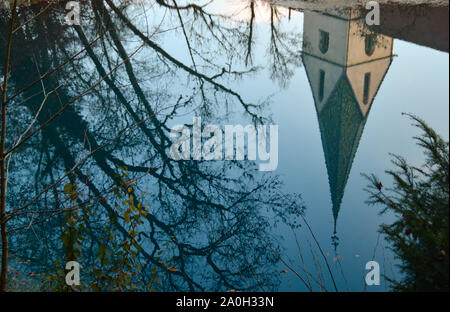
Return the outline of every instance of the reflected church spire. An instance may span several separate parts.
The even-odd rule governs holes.
[[[345,188],[356,152],[373,102],[379,88],[390,66],[392,58],[393,38],[371,32],[364,23],[364,18],[359,15],[359,11],[350,10],[330,10],[325,13],[311,12],[304,12],[303,61],[314,99],[317,114],[328,175],[331,196],[334,224],[333,245],[337,246],[336,224],[344,193]]]

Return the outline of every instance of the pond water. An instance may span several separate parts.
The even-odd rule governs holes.
[[[44,9],[44,13],[17,32],[12,44],[11,74],[8,94],[11,98],[7,145],[11,149],[38,114],[28,134],[34,133],[11,154],[8,195],[11,266],[27,272],[39,286],[45,273],[59,280],[63,263],[72,259],[83,263],[82,278],[91,287],[165,291],[194,290],[216,290],[335,291],[386,291],[390,287],[383,277],[379,286],[365,286],[366,262],[376,260],[383,274],[392,279],[402,278],[388,244],[378,232],[380,225],[394,221],[395,215],[379,215],[380,207],[368,205],[367,180],[362,174],[376,174],[387,188],[393,183],[384,170],[393,169],[390,153],[405,156],[410,163],[421,165],[425,157],[412,138],[420,132],[403,112],[419,116],[447,140],[449,136],[448,7],[381,5],[379,26],[369,26],[364,22],[368,10],[355,7],[315,6],[302,1],[273,5],[262,1],[214,1],[203,7],[184,2],[142,1],[115,7],[116,1],[81,2],[81,26],[66,26],[63,5],[21,7],[17,18],[23,21]],[[170,157],[171,127],[181,123],[191,125],[195,116],[201,117],[204,125],[278,125],[278,163],[275,171],[259,172],[258,161],[244,160],[175,160]],[[107,280],[107,276],[120,280],[122,271],[130,272],[131,283],[126,287]],[[9,17],[2,12],[0,43],[5,46]],[[57,69],[37,84],[28,85],[52,69]]]

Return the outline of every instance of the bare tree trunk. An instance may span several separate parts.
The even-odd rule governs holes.
[[[9,69],[11,48],[13,32],[14,20],[16,12],[16,5],[17,0],[15,0],[12,7],[10,25],[6,50],[5,67],[3,80],[2,93],[1,122],[0,157],[0,210],[2,251],[0,283],[0,291],[6,291],[7,272],[8,264],[8,246],[6,210],[6,205],[7,175],[6,160],[5,149],[6,133],[7,93],[8,75]]]

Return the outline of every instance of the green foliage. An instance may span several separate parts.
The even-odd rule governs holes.
[[[135,181],[128,179],[127,168],[119,168],[121,172],[115,175],[115,183],[111,185],[109,198],[98,198],[99,203],[110,204],[115,208],[113,213],[109,214],[106,219],[91,206],[85,207],[81,204],[82,191],[78,189],[75,182],[66,184],[63,189],[69,207],[65,214],[65,222],[61,229],[60,238],[65,251],[64,262],[54,261],[54,272],[44,276],[45,282],[45,289],[55,291],[128,291],[143,290],[156,291],[155,285],[158,280],[158,273],[156,268],[149,268],[152,272],[150,281],[146,281],[141,278],[143,267],[138,256],[142,249],[140,245],[140,231],[139,226],[143,224],[143,220],[148,214],[148,209],[137,199]],[[65,281],[65,264],[69,261],[78,261],[81,265],[81,286],[66,286]],[[93,235],[91,229],[92,223],[102,224],[102,236]],[[123,231],[117,231],[116,222],[120,222]],[[97,251],[94,256],[89,256],[88,252],[93,250]],[[161,258],[164,251],[160,250],[157,259]]]
[[[390,225],[382,225],[381,232],[385,234],[394,252],[401,260],[400,268],[404,276],[401,281],[392,281],[392,289],[396,291],[448,291],[449,277],[449,143],[444,141],[439,135],[422,120],[415,116],[408,115],[414,122],[414,126],[418,127],[423,133],[419,136],[414,138],[419,146],[424,150],[425,162],[420,168],[409,165],[405,159],[397,155],[393,155],[393,163],[397,169],[386,171],[393,179],[393,187],[385,190],[376,175],[366,176],[371,182],[367,190],[370,194],[369,204],[380,204],[384,207],[381,213],[392,212],[398,217],[395,222]]]

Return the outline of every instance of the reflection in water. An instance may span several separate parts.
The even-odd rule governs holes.
[[[391,63],[392,57],[393,39],[387,36],[378,34],[369,30],[356,10],[336,10],[330,11],[325,14],[315,12],[305,11],[304,17],[303,61],[313,95],[319,123],[329,182],[333,208],[334,224],[333,244],[337,247],[336,224],[345,188],[362,133],[375,97]]]
[[[384,1],[379,3],[380,11],[380,25],[375,25],[368,27],[376,32],[396,39],[400,39],[420,45],[447,52],[449,51],[449,11],[448,4],[443,3],[429,4],[419,2],[418,4],[404,5],[393,2]],[[333,16],[340,15],[343,11],[347,11],[350,18],[358,18],[368,12],[359,2],[354,0],[340,1],[341,10],[336,10],[337,5],[332,1],[305,1],[301,0],[291,1],[284,1],[282,0],[277,3],[290,9],[302,12],[307,11],[314,11],[332,15]]]
[[[50,7],[43,1],[19,8],[17,25],[24,25],[14,35],[8,96],[12,98],[8,112],[8,148],[14,147],[24,131],[37,131],[13,152],[9,165],[8,205],[11,255],[15,265],[28,261],[25,269],[40,273],[54,272],[65,261],[77,259],[87,270],[83,271],[87,289],[112,290],[111,277],[130,279],[128,286],[116,285],[114,289],[171,291],[190,290],[277,290],[280,283],[280,265],[283,246],[273,226],[278,223],[295,230],[304,207],[300,196],[283,194],[281,180],[275,174],[261,175],[253,162],[172,161],[167,153],[172,141],[169,135],[170,125],[194,114],[211,124],[230,121],[232,115],[257,123],[269,121],[270,108],[247,101],[248,94],[239,94],[229,81],[251,79],[264,66],[272,79],[284,87],[300,66],[301,34],[283,29],[278,22],[284,15],[290,17],[291,11],[258,1],[243,1],[226,16],[210,13],[207,0],[202,4],[191,4],[187,1],[178,7],[170,1],[142,1],[145,10],[133,1],[104,1],[83,1],[83,26],[69,27],[61,23],[64,4],[54,2]],[[364,26],[358,11],[328,10],[321,13],[308,11],[304,13],[303,61],[315,102],[328,174],[334,217],[334,243],[337,247],[336,223],[344,192],[361,136],[376,94],[391,64],[393,39],[379,31],[374,32]],[[252,62],[262,53],[255,48],[261,25],[268,22],[266,58],[261,66]],[[323,277],[308,275],[304,261],[299,272],[306,275],[302,291],[311,288],[324,290]],[[5,46],[4,29],[8,29],[9,15],[3,11],[0,15],[0,47]],[[213,11],[223,6],[224,1],[213,1]],[[5,49],[0,49],[0,60],[5,60]],[[299,6],[313,2],[295,1]]]
[[[276,6],[266,1],[262,0],[216,0],[211,3],[213,12],[230,17],[232,21],[244,23],[261,23],[270,24],[274,21],[278,22],[284,17],[289,16],[289,9],[281,6]]]
[[[135,17],[136,6],[117,8],[111,0],[83,3],[82,11],[92,19],[84,19],[82,26],[67,27],[60,19],[64,4],[41,3],[19,8],[19,24],[25,24],[14,36],[8,97],[13,97],[9,110],[8,136],[6,144],[9,148],[21,141],[17,134],[23,133],[31,122],[35,136],[25,137],[26,143],[16,148],[10,159],[8,208],[11,254],[15,266],[30,260],[26,270],[50,275],[49,280],[56,289],[64,289],[64,262],[75,260],[81,262],[85,290],[156,290],[160,291],[195,290],[275,290],[278,284],[279,243],[270,230],[276,221],[295,227],[296,219],[304,208],[300,198],[279,192],[281,181],[274,175],[261,175],[252,161],[174,161],[167,154],[172,141],[169,135],[171,122],[193,111],[205,120],[221,120],[234,111],[256,123],[266,120],[264,111],[224,84],[229,79],[243,77],[256,70],[248,64],[243,70],[234,64],[242,61],[241,51],[247,50],[246,56],[251,56],[252,30],[239,24],[233,25],[197,6],[181,10],[160,0],[153,8],[156,18],[155,24],[151,26]],[[156,41],[174,41],[173,25],[189,28],[191,33],[183,33],[188,61],[175,57]],[[284,42],[287,37],[278,35],[277,25],[273,25],[273,60],[293,59]],[[0,28],[8,29],[8,14],[0,14]],[[293,64],[286,62],[274,65],[274,73]],[[5,47],[6,39],[1,33],[0,44]],[[5,49],[0,49],[0,59],[5,59]],[[285,80],[284,74],[273,74]]]
[[[392,37],[435,49],[447,52],[449,51],[449,9],[445,6],[428,6],[424,5],[404,6],[398,6],[390,4],[385,4],[380,7],[383,13],[380,16],[380,25],[370,27],[378,32]]]

